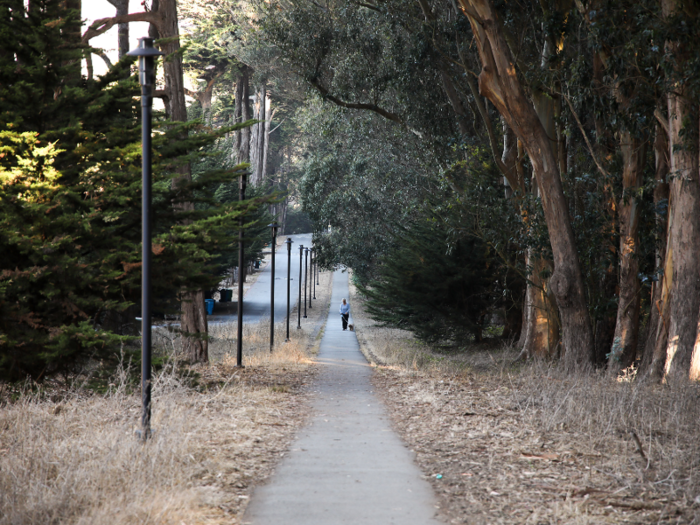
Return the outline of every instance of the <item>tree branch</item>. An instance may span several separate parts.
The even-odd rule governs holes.
[[[373,10],[380,13],[383,13],[378,7],[373,5],[361,2],[356,2],[357,5]]]
[[[563,94],[560,94],[566,101],[575,120],[576,121],[591,155],[596,165],[601,173],[606,177],[610,176],[599,161],[595,154],[591,144],[583,127],[577,114],[574,109],[569,97]]]
[[[162,23],[162,17],[156,12],[150,11],[99,19],[92,23],[82,37],[82,43],[88,43],[90,39],[100,35],[112,28],[114,25],[133,22],[148,22],[159,27]]]
[[[326,88],[321,85],[318,81],[309,79],[310,84],[321,94],[323,98],[328,100],[339,106],[351,109],[355,109],[372,111],[382,116],[387,119],[405,126],[407,125],[399,115],[388,111],[374,104],[354,103],[348,103],[330,94]]]

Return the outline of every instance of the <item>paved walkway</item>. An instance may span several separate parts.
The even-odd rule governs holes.
[[[390,427],[390,421],[385,409],[373,392],[370,380],[372,370],[361,353],[354,332],[343,331],[338,308],[343,297],[348,297],[348,275],[337,270],[334,275],[332,297],[328,320],[320,348],[319,358],[322,368],[314,386],[313,415],[309,425],[304,427],[266,486],[257,487],[242,523],[257,525],[334,525],[338,524],[415,525],[436,524],[433,490],[413,462],[413,457]]]
[[[255,323],[270,317],[271,264],[268,262],[260,272],[254,284],[245,292],[244,303],[244,323]],[[275,290],[275,323],[282,322],[286,317],[286,303],[288,256],[286,243],[276,249]],[[311,247],[312,234],[299,234],[290,236],[293,240],[291,255],[290,280],[290,308],[293,309],[297,302],[299,294],[299,272],[300,258],[299,246]],[[217,314],[208,316],[208,324],[229,323],[237,320],[237,312],[228,314]],[[310,259],[306,265],[302,265],[304,270],[308,270],[308,278],[310,283],[311,275]],[[237,284],[233,290],[233,300],[237,301]],[[303,277],[302,279],[302,303],[303,301]]]

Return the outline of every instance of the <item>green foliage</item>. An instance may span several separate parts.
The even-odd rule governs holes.
[[[141,296],[141,159],[138,87],[134,78],[124,78],[132,60],[124,60],[104,77],[92,82],[74,75],[76,60],[80,55],[79,43],[72,46],[63,33],[67,15],[57,2],[36,0],[28,14],[22,1],[0,17],[0,48],[9,51],[0,53],[0,202],[0,354],[0,375],[7,377],[39,376],[79,364],[92,355],[110,355],[120,341],[121,323],[139,313],[133,307]],[[212,288],[219,281],[220,257],[236,242],[238,219],[258,210],[265,199],[225,202],[215,199],[215,190],[235,178],[240,168],[223,166],[198,173],[191,184],[172,186],[172,178],[180,175],[178,168],[196,159],[232,128],[203,133],[198,123],[155,122],[153,178],[153,261],[152,290],[155,311],[168,311],[181,291]]]
[[[313,224],[309,217],[306,213],[295,208],[289,208],[287,212],[286,225],[284,235],[290,235],[308,233],[313,232]]]
[[[453,243],[437,221],[429,220],[411,225],[395,239],[394,247],[382,260],[376,279],[371,279],[366,287],[360,285],[360,289],[367,297],[367,309],[374,319],[387,326],[410,330],[419,338],[427,342],[448,342],[457,346],[471,339],[480,341],[488,308],[493,304],[492,285],[495,279],[495,265],[492,256],[484,243],[474,238],[465,238]]]

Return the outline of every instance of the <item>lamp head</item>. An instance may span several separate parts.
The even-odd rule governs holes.
[[[142,87],[151,88],[155,83],[155,77],[154,58],[165,54],[154,47],[154,39],[149,37],[144,37],[139,39],[139,46],[135,49],[127,53],[128,56],[135,56],[139,57],[139,82]]]

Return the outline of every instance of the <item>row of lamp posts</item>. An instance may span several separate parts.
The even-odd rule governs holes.
[[[151,165],[152,105],[155,80],[155,57],[165,55],[154,47],[152,38],[140,38],[138,47],[127,54],[139,58],[139,82],[141,86],[142,126],[142,315],[142,426],[139,436],[146,441],[151,435],[151,298],[150,272],[152,252],[151,241],[151,190],[152,186]],[[311,294],[315,300],[315,284],[318,284],[318,271],[313,249],[300,245],[298,328],[301,329],[301,299],[302,257],[306,255],[304,278],[304,318],[307,318],[307,300],[308,258],[310,252],[312,272],[308,306],[312,309]],[[243,233],[240,227],[239,238],[239,271],[237,365],[242,368],[243,280],[241,275],[243,263]],[[269,225],[272,229],[270,334],[270,352],[274,347],[274,298],[276,238],[279,225],[275,222]],[[288,238],[286,242],[288,255],[287,285],[286,341],[290,341],[289,326],[290,311],[291,251],[292,239]],[[244,175],[240,182],[239,196],[242,201],[245,197],[246,182]]]

